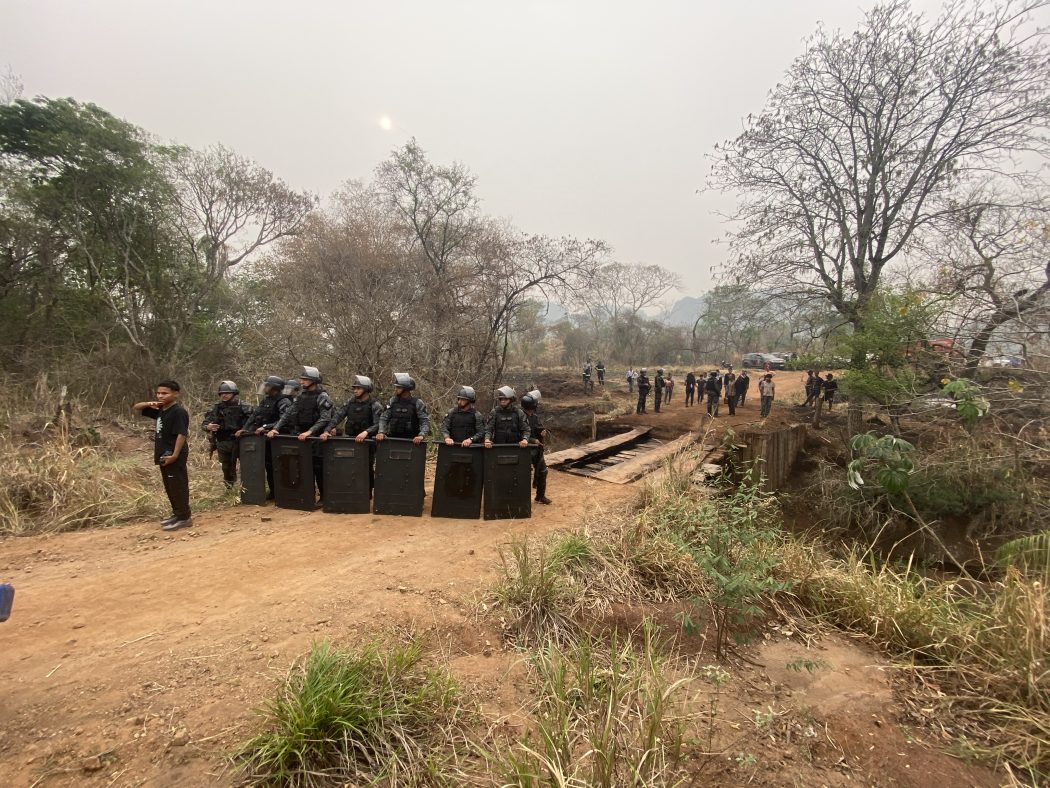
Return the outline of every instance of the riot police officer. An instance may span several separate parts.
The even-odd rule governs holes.
[[[225,380],[218,385],[219,402],[214,404],[203,419],[202,428],[214,439],[214,445],[219,457],[226,489],[232,489],[237,480],[238,444],[237,440],[252,415],[253,410],[251,406],[238,400],[239,389],[235,381]]]
[[[527,417],[533,443],[539,447],[533,452],[532,461],[534,472],[533,485],[536,490],[535,501],[542,504],[550,504],[553,502],[546,495],[546,490],[548,471],[544,456],[545,446],[548,434],[547,430],[543,427],[537,412],[537,407],[542,395],[539,390],[531,390],[521,398],[521,406]]]
[[[640,368],[639,375],[637,380],[638,388],[638,400],[636,410],[636,414],[642,414],[646,413],[646,401],[651,389],[650,381],[648,377],[646,368]]]
[[[326,430],[321,436],[324,441],[330,436],[336,435],[339,424],[345,419],[346,421],[344,434],[360,443],[377,434],[383,410],[382,404],[371,396],[374,388],[371,378],[356,374],[351,390],[352,395],[341,407],[335,410]]]
[[[371,396],[375,386],[370,378],[362,375],[356,375],[351,390],[351,397],[339,408],[335,410],[326,430],[320,435],[322,442],[327,441],[330,436],[336,435],[340,424],[345,419],[344,434],[359,443],[376,436],[379,428],[379,421],[383,412],[383,405]],[[374,486],[375,444],[370,444],[369,449],[369,485],[371,490]]]
[[[276,376],[268,376],[261,385],[263,397],[244,427],[237,435],[250,434],[262,435],[274,428],[291,406],[292,402],[291,398],[285,394],[286,380]],[[268,488],[267,500],[274,499],[274,475],[271,444],[267,441],[265,452],[265,465]]]
[[[416,386],[414,379],[408,373],[394,373],[394,395],[380,418],[375,440],[381,441],[388,437],[412,440],[416,444],[422,443],[430,433],[430,418],[426,405],[412,393]]]
[[[522,409],[513,404],[517,394],[510,386],[504,386],[496,390],[497,404],[491,412],[485,428],[485,447],[490,448],[495,444],[517,444],[522,447],[527,447],[531,435],[531,431],[528,420]]]
[[[304,366],[299,378],[301,392],[275,426],[267,433],[268,437],[274,437],[284,431],[289,431],[303,441],[310,437],[318,436],[325,430],[332,419],[334,404],[329,394],[321,388],[322,376],[316,367]],[[321,445],[319,441],[313,448],[313,461],[315,481],[319,492],[323,497],[323,482]]]
[[[465,448],[484,439],[484,419],[475,407],[476,393],[472,387],[464,386],[457,391],[456,407],[448,411],[442,422],[442,437],[446,445],[453,445],[458,444]]]
[[[654,391],[655,395],[654,400],[654,413],[660,413],[661,405],[663,398],[665,385],[664,372],[664,368],[658,368],[654,383]]]

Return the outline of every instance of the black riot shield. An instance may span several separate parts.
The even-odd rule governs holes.
[[[350,438],[330,438],[323,445],[323,469],[324,479],[322,507],[324,512],[337,513],[370,513],[371,494],[370,483],[371,443],[358,443]]]
[[[485,449],[480,444],[466,449],[458,445],[449,446],[443,444],[439,446],[431,515],[437,517],[476,519],[480,518],[483,484],[484,458]]]
[[[265,462],[267,446],[265,437],[258,435],[246,435],[239,439],[239,451],[241,484],[240,499],[242,504],[259,505],[264,505],[266,501],[266,475]]]
[[[387,438],[378,444],[376,455],[374,501],[374,513],[421,517],[423,508],[426,444],[413,444],[411,440]]]
[[[496,445],[484,451],[484,516],[485,520],[496,519],[527,518],[531,517],[532,490],[531,485],[531,458],[532,448],[515,445]]]
[[[315,487],[313,467],[313,444],[309,441],[300,441],[294,436],[277,436],[271,440],[272,459],[274,467],[275,499],[277,507],[306,510],[313,510],[315,506]]]

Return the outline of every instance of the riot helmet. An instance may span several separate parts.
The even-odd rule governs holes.
[[[228,380],[222,380],[218,387],[218,394],[222,394],[227,393],[236,395],[239,394],[239,388],[235,382]]]
[[[282,390],[285,385],[285,380],[279,377],[270,375],[264,380],[262,385],[265,387],[272,386]]]
[[[508,386],[504,386],[496,390],[497,398],[500,399],[510,399],[512,400],[516,398],[516,393],[514,389]]]
[[[457,393],[457,399],[463,399],[472,403],[476,402],[476,392],[471,386],[462,386]]]
[[[662,367],[657,369],[657,374],[664,374],[665,371]]]
[[[415,389],[416,384],[413,378],[408,373],[398,372],[394,374],[394,385],[404,390],[410,391]]]
[[[639,370],[639,374],[641,374],[643,375],[647,373],[647,368],[644,368],[644,367]]]
[[[541,398],[541,394],[538,389],[534,389],[523,395],[520,401],[522,406],[530,409],[535,408]]]
[[[369,377],[356,374],[352,388],[361,388],[368,392],[372,392],[374,387],[372,381]]]
[[[284,395],[290,397],[295,397],[301,392],[302,387],[298,379],[291,378],[287,380],[284,385],[283,392]]]
[[[310,366],[304,366],[299,377],[302,379],[312,380],[315,384],[322,384],[322,377],[318,368]]]

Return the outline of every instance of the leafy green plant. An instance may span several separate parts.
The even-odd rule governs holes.
[[[956,412],[969,429],[973,428],[979,419],[986,415],[990,408],[988,400],[982,396],[980,388],[970,380],[961,378],[952,380],[943,380],[943,392],[956,401]]]
[[[689,600],[700,621],[706,609],[715,623],[715,649],[718,656],[724,659],[730,637],[744,643],[751,637],[746,625],[762,613],[762,601],[790,588],[789,581],[778,579],[775,571],[779,561],[777,550],[781,537],[776,525],[778,520],[770,516],[770,499],[749,476],[735,489],[722,497],[704,500],[680,532],[695,561],[711,585],[705,598],[693,597]],[[686,631],[696,631],[701,623],[688,611],[681,617]]]
[[[1016,566],[1030,573],[1039,573],[1050,576],[1050,529],[1040,533],[1014,539],[1000,546],[996,553],[996,562],[1003,566]]]
[[[808,673],[812,674],[815,670],[829,667],[829,663],[822,659],[799,658],[786,663],[786,666],[789,670],[800,673],[804,670]]]

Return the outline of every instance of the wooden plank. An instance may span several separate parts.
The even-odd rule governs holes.
[[[621,445],[627,445],[644,437],[651,431],[651,427],[642,427],[604,439],[545,455],[546,464],[550,467],[554,467],[568,463],[582,460],[593,454],[610,451]]]
[[[695,444],[699,437],[698,433],[687,433],[657,449],[635,458],[622,462],[595,475],[595,478],[618,484],[624,484],[633,481],[661,464],[679,451]]]

